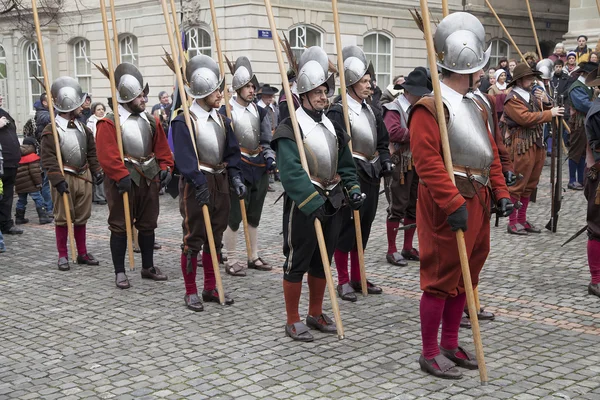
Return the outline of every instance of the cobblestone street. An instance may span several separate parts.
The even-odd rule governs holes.
[[[497,315],[496,321],[480,323],[490,383],[481,387],[477,371],[464,371],[465,377],[458,381],[437,380],[421,371],[417,362],[421,348],[418,307],[420,296],[418,263],[412,262],[405,268],[386,264],[385,195],[380,195],[380,209],[366,254],[368,278],[384,287],[384,294],[340,303],[346,338],[316,333],[314,343],[296,343],[284,335],[285,311],[282,290],[281,202],[272,205],[283,189],[277,182],[277,191],[268,195],[259,235],[260,255],[277,267],[271,272],[248,271],[247,278],[232,277],[222,272],[224,286],[236,302],[228,308],[210,302],[200,314],[187,310],[183,304],[184,286],[179,263],[182,224],[177,201],[166,195],[161,197],[161,213],[156,236],[163,248],[156,252],[155,264],[170,276],[168,282],[141,281],[139,254],[136,272],[128,272],[133,288],[123,291],[116,288],[109,248],[106,206],[95,205],[88,229],[88,249],[102,263],[97,267],[72,265],[69,272],[57,271],[53,224],[38,226],[32,202],[28,206],[29,224],[23,225],[24,235],[5,237],[7,252],[0,255],[0,398],[43,399],[206,399],[339,399],[600,399],[600,299],[587,294],[588,274],[585,234],[561,249],[560,245],[585,224],[586,205],[582,192],[566,190],[557,232],[525,237],[506,234],[506,221],[492,229],[492,251],[483,272],[479,291],[481,304]],[[537,203],[530,205],[531,221],[542,227],[548,222],[550,206],[549,167],[545,168]],[[474,352],[470,330],[461,329],[461,344]],[[306,286],[301,300],[301,315],[306,313],[308,300]],[[327,293],[324,311],[333,318]],[[245,251],[240,233],[238,249]],[[199,268],[199,288],[203,278]]]

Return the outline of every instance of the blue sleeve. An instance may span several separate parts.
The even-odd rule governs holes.
[[[571,101],[574,108],[578,111],[582,113],[587,114],[592,105],[592,101],[590,100],[588,95],[583,88],[577,87],[572,90],[570,94]]]
[[[226,141],[227,145],[224,153],[223,160],[227,165],[227,171],[230,179],[236,176],[241,177],[242,173],[240,164],[241,162],[241,155],[239,145],[232,128],[232,124],[230,119],[224,118],[221,120],[225,121],[227,142]]]
[[[206,179],[203,173],[198,168],[198,160],[189,131],[181,115],[172,121],[171,127],[173,140],[174,156],[175,162],[179,171],[188,181],[192,182],[196,187],[206,183]]]

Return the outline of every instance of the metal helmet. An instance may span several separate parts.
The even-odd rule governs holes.
[[[298,73],[297,84],[298,94],[304,94],[322,85],[327,85],[328,89],[327,97],[333,96],[335,89],[335,78],[334,74],[329,74],[329,60],[327,54],[321,47],[313,46],[304,51],[300,58],[298,66]]]
[[[136,66],[130,63],[123,62],[116,67],[114,75],[117,88],[117,101],[122,104],[129,103],[139,96],[144,90],[144,84],[142,75]]]
[[[232,84],[232,88],[236,90],[240,89],[249,83],[252,83],[257,91],[259,87],[259,84],[257,79],[252,70],[251,64],[248,58],[244,56],[237,58],[235,65],[235,70],[233,75]]]
[[[474,16],[465,12],[457,12],[449,15],[440,22],[434,35],[434,44],[438,59],[437,66],[459,74],[470,74],[479,71],[488,63],[491,52],[491,45],[485,50],[485,31],[480,21]]]
[[[224,80],[221,75],[218,65],[212,58],[203,54],[200,54],[193,57],[187,64],[186,73],[186,77],[188,84],[186,88],[187,93],[192,97],[196,99],[201,99],[206,97],[219,88],[223,91],[224,85]]]
[[[60,77],[54,81],[51,87],[51,94],[55,108],[60,112],[69,112],[74,110],[81,106],[85,101],[87,94],[83,92],[81,87],[76,79],[68,76]]]
[[[548,59],[543,59],[537,63],[536,68],[541,74],[541,78],[544,79],[551,79],[554,68],[554,64],[552,60]]]
[[[367,73],[374,78],[374,69],[371,62],[367,60],[363,50],[356,46],[348,46],[343,48],[342,53],[344,62],[345,84],[347,87],[351,86],[360,80]]]

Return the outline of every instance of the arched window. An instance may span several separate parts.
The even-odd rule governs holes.
[[[75,76],[82,88],[83,92],[89,93],[91,89],[91,63],[89,57],[89,51],[90,42],[85,39],[81,39],[73,44],[74,60],[74,70]]]
[[[305,48],[313,46],[322,46],[322,42],[321,33],[317,30],[309,26],[302,25],[292,28],[289,32],[289,36],[290,44],[294,53],[298,59],[303,52]]]
[[[33,110],[33,104],[37,101],[44,90],[43,88],[36,79],[36,77],[43,82],[43,76],[40,57],[39,58],[37,42],[31,42],[25,49],[25,58],[27,65],[28,88],[29,100],[29,108]]]
[[[492,47],[489,65],[492,67],[498,66],[500,58],[505,58],[510,59],[510,48],[508,43],[501,39],[492,39],[491,42]]]
[[[392,63],[392,39],[381,33],[371,33],[364,37],[363,46],[363,50],[368,60],[372,62],[376,77],[377,85],[381,88],[385,88],[391,83]]]
[[[0,44],[0,93],[3,97],[3,108],[8,109],[8,98],[7,75],[7,69],[6,54],[4,48]]]
[[[195,27],[190,29],[186,31],[186,41],[188,52],[188,57],[191,58],[197,55],[202,54],[209,56],[211,56],[212,50],[211,38],[209,33],[204,29]]]
[[[138,66],[138,42],[136,37],[132,35],[127,35],[120,39],[120,50],[121,62],[127,62]]]

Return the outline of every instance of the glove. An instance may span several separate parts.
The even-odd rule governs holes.
[[[247,189],[241,178],[238,176],[234,176],[231,181],[231,185],[240,199],[244,198],[246,194],[247,190]]]
[[[276,168],[276,163],[274,159],[270,157],[269,157],[267,158],[266,159],[266,170],[270,172],[275,170]]]
[[[394,164],[391,161],[387,160],[385,162],[384,160],[382,167],[382,171],[381,173],[383,177],[388,177],[392,175],[393,173]]]
[[[99,185],[103,183],[104,179],[104,173],[100,171],[94,175],[94,181],[96,185]]]
[[[309,217],[314,224],[314,220],[317,219],[322,222],[324,219],[325,215],[325,211],[323,205],[321,205],[314,211],[309,215]]]
[[[195,188],[195,197],[198,204],[202,206],[207,205],[210,203],[210,193],[208,187],[206,183],[203,184]]]
[[[514,204],[507,198],[503,198],[499,200],[497,204],[500,217],[507,217],[513,213],[514,209]]]
[[[363,204],[366,197],[367,196],[363,193],[354,193],[349,196],[349,203],[350,207],[354,210],[358,210]]]
[[[169,167],[168,169],[159,171],[159,175],[160,183],[161,187],[165,187],[169,184],[172,179],[172,175],[170,172]]]
[[[451,227],[452,231],[458,231],[459,229],[463,231],[467,231],[467,226],[468,214],[465,202],[459,208],[447,217],[447,222]]]
[[[118,189],[119,194],[122,194],[126,192],[130,192],[132,183],[129,175],[127,175],[119,181],[116,185]]]
[[[505,181],[507,186],[512,186],[516,184],[517,178],[513,171],[507,171],[505,173],[504,171]]]
[[[56,189],[61,196],[65,194],[63,193],[69,193],[68,186],[67,182],[63,180],[64,181],[61,181],[56,185],[55,186]]]

